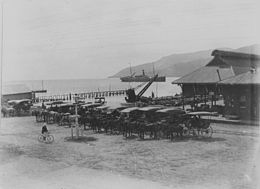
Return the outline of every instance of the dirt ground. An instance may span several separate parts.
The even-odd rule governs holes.
[[[38,142],[37,138],[41,130],[42,123],[36,123],[35,117],[21,117],[17,118],[7,118],[1,119],[0,138],[0,188],[46,188],[64,189],[91,188],[172,188],[242,188],[259,188],[259,177],[260,173],[259,166],[260,153],[259,140],[259,127],[218,124],[211,123],[215,132],[210,140],[192,138],[170,141],[166,139],[160,140],[141,140],[137,138],[125,139],[120,135],[95,134],[91,131],[84,131],[84,140],[77,142],[69,141],[70,129],[53,124],[47,126],[56,139],[53,144],[47,144]]]

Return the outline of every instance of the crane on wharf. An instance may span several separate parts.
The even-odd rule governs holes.
[[[126,92],[127,97],[125,97],[126,102],[130,103],[134,103],[135,102],[140,101],[142,96],[145,92],[158,77],[158,74],[155,75],[155,76],[150,79],[150,80],[140,92],[136,95],[135,93],[135,89],[128,89]]]

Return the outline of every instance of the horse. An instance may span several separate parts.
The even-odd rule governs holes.
[[[3,106],[1,109],[1,113],[3,114],[3,117],[11,117],[15,116],[15,109],[10,107]]]

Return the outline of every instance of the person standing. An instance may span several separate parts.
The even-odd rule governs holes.
[[[155,96],[153,90],[152,93],[152,98],[156,97]]]

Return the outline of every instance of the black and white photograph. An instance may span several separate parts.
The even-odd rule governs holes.
[[[0,122],[0,189],[173,189],[260,189],[260,142],[259,138],[260,112],[260,1],[256,0],[17,0],[0,0],[0,72],[1,113]]]

